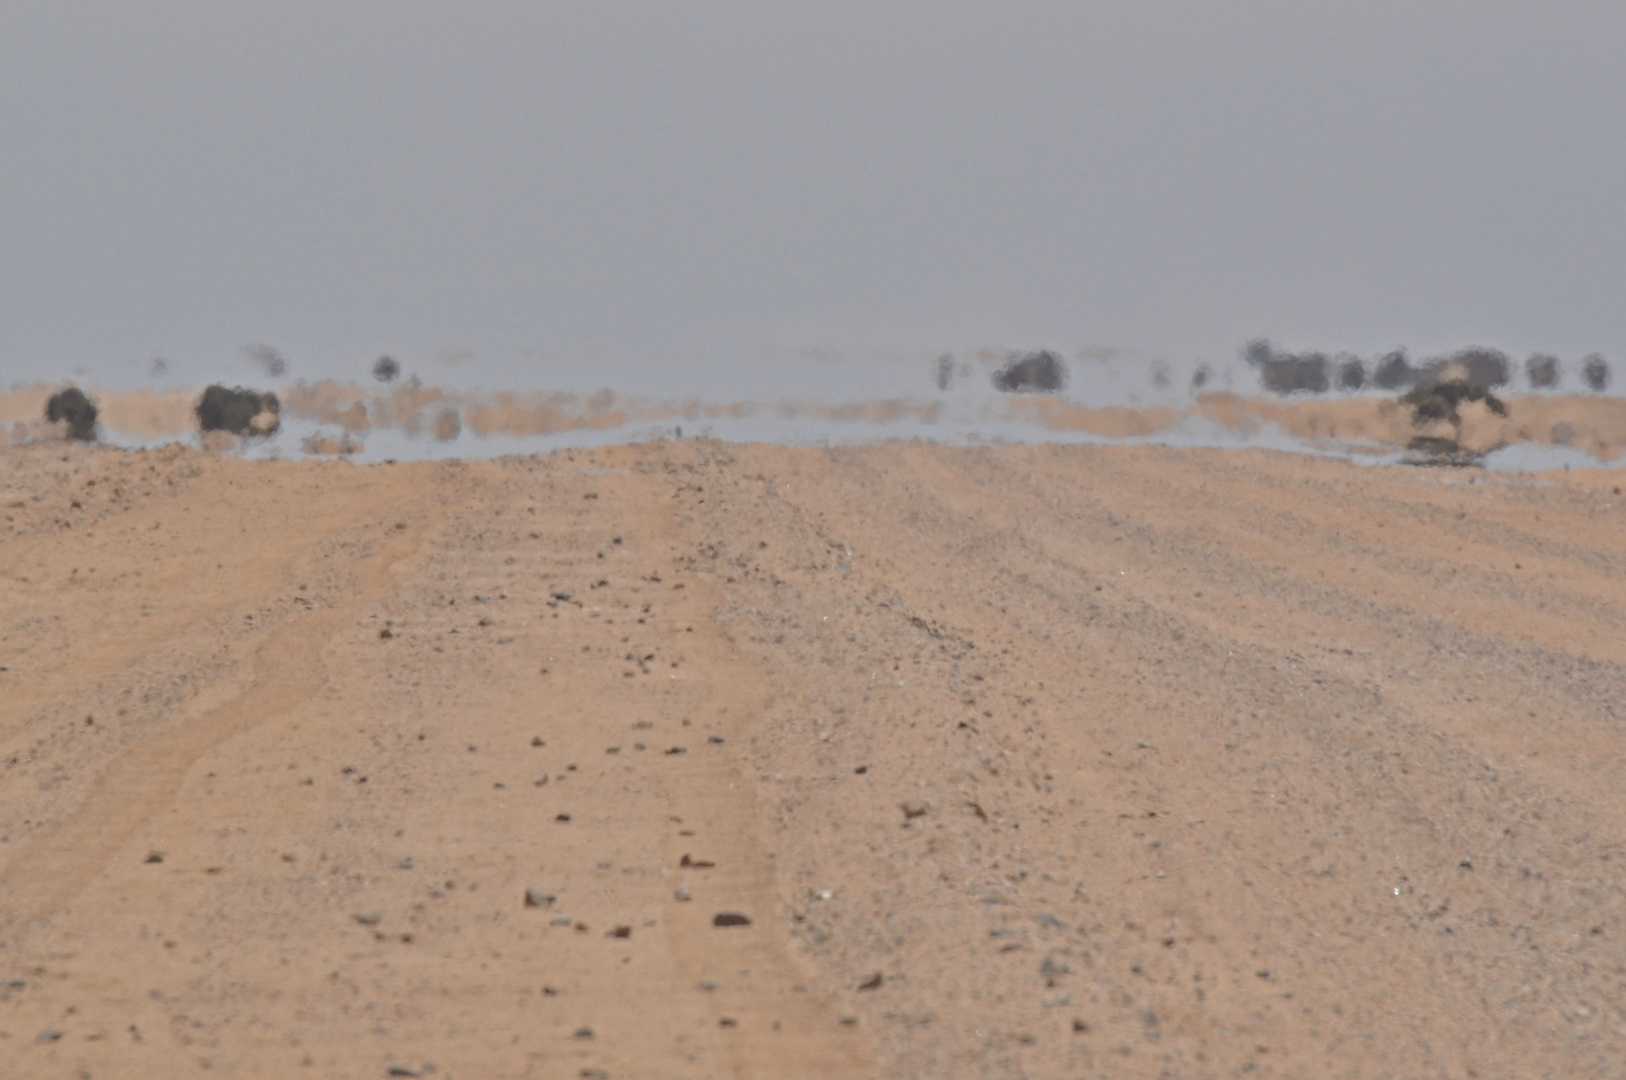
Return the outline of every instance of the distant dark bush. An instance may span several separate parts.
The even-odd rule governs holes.
[[[1322,353],[1295,354],[1277,350],[1267,339],[1256,339],[1242,348],[1242,357],[1247,363],[1259,370],[1261,383],[1266,390],[1279,395],[1302,393],[1321,394],[1330,388],[1329,359]]]
[[[69,439],[93,442],[96,438],[98,411],[94,403],[78,388],[70,386],[52,395],[46,404],[46,419],[52,422],[67,422]]]
[[[1054,353],[1048,350],[1041,350],[1013,358],[992,376],[993,385],[999,391],[1008,393],[1055,392],[1064,388],[1067,380],[1067,370],[1061,359]]]
[[[1395,390],[1412,386],[1418,382],[1422,374],[1421,370],[1411,365],[1405,351],[1401,349],[1390,352],[1380,359],[1374,367],[1372,378],[1373,384],[1381,390]]]
[[[1535,389],[1552,389],[1558,387],[1560,380],[1560,362],[1558,358],[1547,354],[1535,354],[1526,359],[1525,370],[1530,386]]]
[[[201,431],[222,431],[241,436],[267,435],[277,430],[280,423],[280,402],[274,393],[237,388],[229,389],[222,385],[216,384],[207,387],[195,409]]]
[[[1507,355],[1495,349],[1473,346],[1455,353],[1440,364],[1434,365],[1437,369],[1446,365],[1459,365],[1463,370],[1466,381],[1471,385],[1486,389],[1506,385],[1511,379],[1511,364]]]
[[[1367,376],[1365,365],[1358,357],[1345,356],[1339,358],[1337,365],[1337,385],[1340,390],[1349,391],[1357,391],[1363,389],[1366,384]]]
[[[1595,392],[1601,392],[1607,388],[1611,379],[1610,367],[1601,355],[1595,353],[1588,356],[1583,360],[1582,369],[1583,379],[1588,387]]]

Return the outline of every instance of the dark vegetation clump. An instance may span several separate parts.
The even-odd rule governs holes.
[[[1048,349],[1024,354],[1013,358],[994,374],[992,379],[995,389],[1007,393],[1057,392],[1064,388],[1067,380],[1067,369],[1058,355]]]
[[[372,368],[373,377],[379,382],[388,383],[398,377],[400,370],[400,364],[393,358],[385,354],[375,362]]]
[[[1512,367],[1509,358],[1499,350],[1475,346],[1460,351],[1430,365],[1436,373],[1448,366],[1459,366],[1464,373],[1465,381],[1471,385],[1487,390],[1508,384],[1511,380]]]
[[[1320,394],[1326,392],[1330,385],[1330,362],[1324,354],[1313,352],[1296,354],[1279,350],[1268,340],[1256,339],[1243,347],[1242,356],[1245,362],[1259,370],[1261,382],[1266,390],[1279,395],[1302,393]]]
[[[70,386],[52,395],[46,404],[46,419],[52,422],[67,422],[69,439],[92,441],[96,439],[98,411],[94,403],[78,388]]]
[[[1419,427],[1443,421],[1451,425],[1454,433],[1449,437],[1420,435],[1408,442],[1408,449],[1423,454],[1429,464],[1474,464],[1483,455],[1465,452],[1460,444],[1462,421],[1460,409],[1464,403],[1481,402],[1496,416],[1507,417],[1508,407],[1488,389],[1465,378],[1454,378],[1415,386],[1400,399],[1403,404],[1411,408],[1413,425]]]
[[[1594,392],[1601,392],[1608,388],[1611,378],[1610,367],[1601,355],[1595,353],[1584,358],[1582,366],[1582,377],[1587,386]]]
[[[1373,384],[1381,390],[1397,390],[1409,387],[1417,383],[1422,373],[1420,369],[1411,365],[1405,350],[1401,349],[1388,353],[1377,362],[1373,371]]]
[[[1364,363],[1357,357],[1345,355],[1340,357],[1337,362],[1337,384],[1339,389],[1345,391],[1359,391],[1365,387],[1367,379],[1367,373]]]
[[[264,435],[273,433],[279,425],[280,402],[274,393],[257,391],[214,384],[206,388],[195,410],[202,431],[222,431],[241,436]],[[263,414],[268,414],[269,422],[263,420],[257,428],[254,420]]]
[[[1552,389],[1558,387],[1560,380],[1560,362],[1557,357],[1547,354],[1537,354],[1529,357],[1525,365],[1526,376],[1532,389]]]

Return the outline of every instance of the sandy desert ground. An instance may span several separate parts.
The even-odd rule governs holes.
[[[174,447],[141,453],[49,442],[0,449],[0,1076],[23,1077],[1047,1077],[1626,1077],[1626,498],[1608,470],[1531,477],[1344,463],[1268,452],[1053,446],[962,449],[904,443],[826,450],[681,442],[468,463],[251,462]]]

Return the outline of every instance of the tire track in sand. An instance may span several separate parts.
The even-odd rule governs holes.
[[[0,871],[0,919],[13,926],[42,921],[71,901],[143,826],[169,806],[196,761],[225,739],[273,717],[289,713],[318,694],[330,679],[323,655],[326,643],[360,611],[382,598],[393,585],[393,566],[416,552],[426,531],[439,519],[432,513],[406,529],[391,529],[384,540],[343,567],[353,580],[340,603],[285,618],[255,649],[251,663],[254,674],[236,696],[194,715],[180,717],[141,739],[101,771],[81,804],[68,816],[40,831]],[[326,520],[327,528],[288,561],[292,563],[326,537],[340,535],[367,520],[382,520],[383,508],[412,499],[414,490],[395,487],[388,494]]]

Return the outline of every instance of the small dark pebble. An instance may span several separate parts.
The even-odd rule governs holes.
[[[733,912],[722,912],[715,915],[713,921],[714,927],[728,927],[751,926],[751,919],[744,914]]]
[[[674,746],[665,751],[666,756],[677,755],[686,753],[686,748],[681,746]]]
[[[578,1028],[574,1031],[573,1036],[578,1039],[590,1039],[594,1037],[594,1033],[592,1028],[587,1026],[583,1026]]]
[[[571,821],[571,815],[568,813],[561,813],[557,815],[555,821],[563,823],[567,823]]]
[[[724,736],[712,735],[708,737],[708,743],[715,744],[723,744],[725,740]]]
[[[1270,976],[1270,972],[1265,969],[1260,969],[1255,972],[1257,978],[1264,979],[1268,979]]]
[[[618,925],[606,934],[607,937],[619,939],[625,939],[630,938],[632,931],[632,927],[625,925]]]
[[[148,864],[155,864],[164,862],[164,855],[160,852],[156,851],[152,851],[145,857],[144,862]]]
[[[858,985],[857,989],[861,991],[873,990],[881,987],[883,983],[883,974],[878,972],[871,975]]]
[[[387,1075],[393,1077],[418,1077],[422,1075],[419,1071],[403,1066],[396,1065],[388,1068]]]
[[[541,747],[545,745],[545,742],[538,736],[533,736],[530,742],[531,747]]]
[[[377,926],[381,921],[384,915],[379,910],[353,914],[354,921],[365,926]]]
[[[719,1018],[719,1026],[725,1028],[733,1028],[737,1026],[738,1022],[736,1019],[728,1017]]]
[[[554,895],[545,894],[538,890],[527,888],[524,895],[524,906],[530,908],[551,908],[557,899]]]
[[[37,1037],[37,1041],[43,1043],[55,1042],[62,1038],[62,1032],[49,1028],[41,1031]]]
[[[1087,1033],[1090,1029],[1090,1025],[1084,1020],[1075,1018],[1072,1022],[1072,1029],[1074,1033]]]
[[[593,1068],[584,1068],[579,1071],[579,1077],[583,1080],[608,1080],[609,1074],[604,1070]]]
[[[690,855],[686,853],[680,859],[680,867],[690,868],[707,869],[715,867],[715,862],[708,860],[692,860]]]

